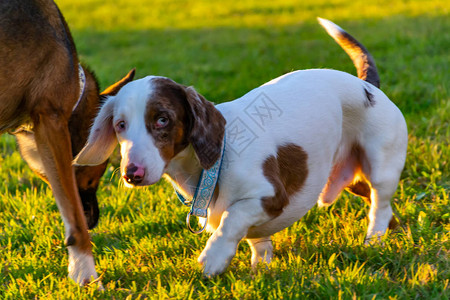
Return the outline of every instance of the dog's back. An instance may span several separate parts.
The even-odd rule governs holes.
[[[52,105],[58,106],[57,100],[65,99],[54,93],[59,90],[53,87],[64,85],[66,94],[73,94],[75,99],[78,92],[77,80],[73,80],[77,73],[77,60],[75,56],[75,47],[68,28],[57,7],[52,1],[36,0],[23,0],[21,1],[0,1],[0,62],[2,66],[0,70],[0,132],[14,129],[33,118],[32,112],[48,109],[40,100],[45,99],[50,100],[54,99]]]

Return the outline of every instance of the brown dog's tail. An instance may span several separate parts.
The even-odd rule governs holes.
[[[360,43],[352,36],[340,27],[332,22],[328,20],[322,18],[318,18],[318,20],[321,25],[328,33],[343,49],[351,58],[357,70],[358,77],[363,80],[366,81],[379,88],[380,84],[379,76],[375,62],[372,56],[364,46]]]

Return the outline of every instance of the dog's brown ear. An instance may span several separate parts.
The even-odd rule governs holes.
[[[193,88],[188,86],[185,90],[188,103],[191,109],[191,129],[188,140],[192,145],[202,167],[202,168],[207,169],[211,168],[220,157],[223,138],[224,137],[226,121],[223,116],[215,107],[212,103],[208,101]]]
[[[135,68],[133,68],[133,69],[129,71],[127,75],[120,80],[115,83],[111,85],[103,91],[100,95],[103,96],[115,96],[123,86],[132,81],[135,75]]]
[[[89,135],[87,143],[85,146],[75,158],[73,163],[77,165],[98,165],[106,161],[113,152],[118,142],[116,136],[112,122],[115,102],[115,97],[109,97],[100,110],[100,111],[95,119]]]

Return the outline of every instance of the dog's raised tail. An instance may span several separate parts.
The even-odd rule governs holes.
[[[364,46],[360,43],[352,36],[340,27],[332,22],[328,20],[318,17],[317,19],[321,25],[328,33],[343,49],[351,58],[357,70],[358,77],[361,79],[366,81],[379,88],[380,84],[379,76],[375,62],[372,56]]]

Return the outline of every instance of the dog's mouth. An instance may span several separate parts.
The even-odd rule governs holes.
[[[99,217],[99,210],[98,203],[96,195],[96,189],[89,189],[85,190],[81,189],[80,188],[79,193],[82,203],[84,212],[87,223],[89,229],[93,229],[98,223]]]

